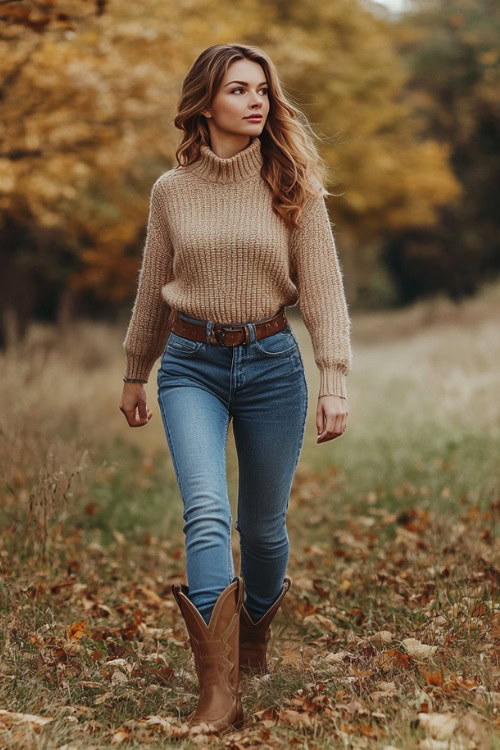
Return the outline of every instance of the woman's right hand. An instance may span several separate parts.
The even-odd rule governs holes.
[[[119,408],[126,417],[129,426],[134,427],[142,426],[148,423],[152,416],[152,412],[147,407],[146,394],[142,383],[130,383],[124,382],[122,396]]]

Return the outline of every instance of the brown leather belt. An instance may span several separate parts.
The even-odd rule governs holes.
[[[207,341],[206,327],[180,318],[177,313],[171,330],[184,337],[214,345],[235,346],[241,344],[247,344],[251,341],[248,324],[215,324]],[[264,322],[253,323],[257,340],[271,335],[281,330],[289,324],[283,307],[277,315]]]

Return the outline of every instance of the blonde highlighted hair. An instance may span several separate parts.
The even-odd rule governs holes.
[[[240,44],[218,44],[209,47],[199,54],[184,79],[174,125],[184,133],[176,152],[176,157],[180,166],[188,166],[199,158],[201,144],[210,145],[209,131],[206,119],[202,112],[209,108],[218,91],[228,67],[237,60],[247,59],[262,65],[267,80],[270,109],[264,128],[260,136],[263,165],[261,175],[271,190],[273,208],[291,228],[300,226],[300,217],[305,203],[308,197],[319,192],[325,197],[332,194],[325,187],[328,169],[318,152],[313,140],[316,136],[305,116],[284,91],[273,63],[265,52],[255,46]]]

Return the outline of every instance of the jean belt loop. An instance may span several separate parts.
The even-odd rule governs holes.
[[[215,324],[214,321],[209,321],[207,322],[206,335],[206,343],[210,345],[210,340],[213,328]]]

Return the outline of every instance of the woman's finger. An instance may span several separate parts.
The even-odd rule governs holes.
[[[320,404],[317,410],[316,415],[316,421],[317,433],[318,435],[322,434],[325,428],[325,415],[324,410],[321,404]]]
[[[143,424],[148,422],[148,420],[146,402],[141,400],[140,400],[137,405],[139,417],[139,423]]]
[[[325,413],[325,418],[324,427],[321,432],[318,436],[318,441],[321,442],[325,438],[331,439],[327,436],[329,436],[333,430],[335,422],[335,415]]]
[[[338,413],[335,423],[335,431],[337,435],[341,435],[343,434],[344,426],[343,428],[344,422],[344,416],[346,416],[342,413]]]

